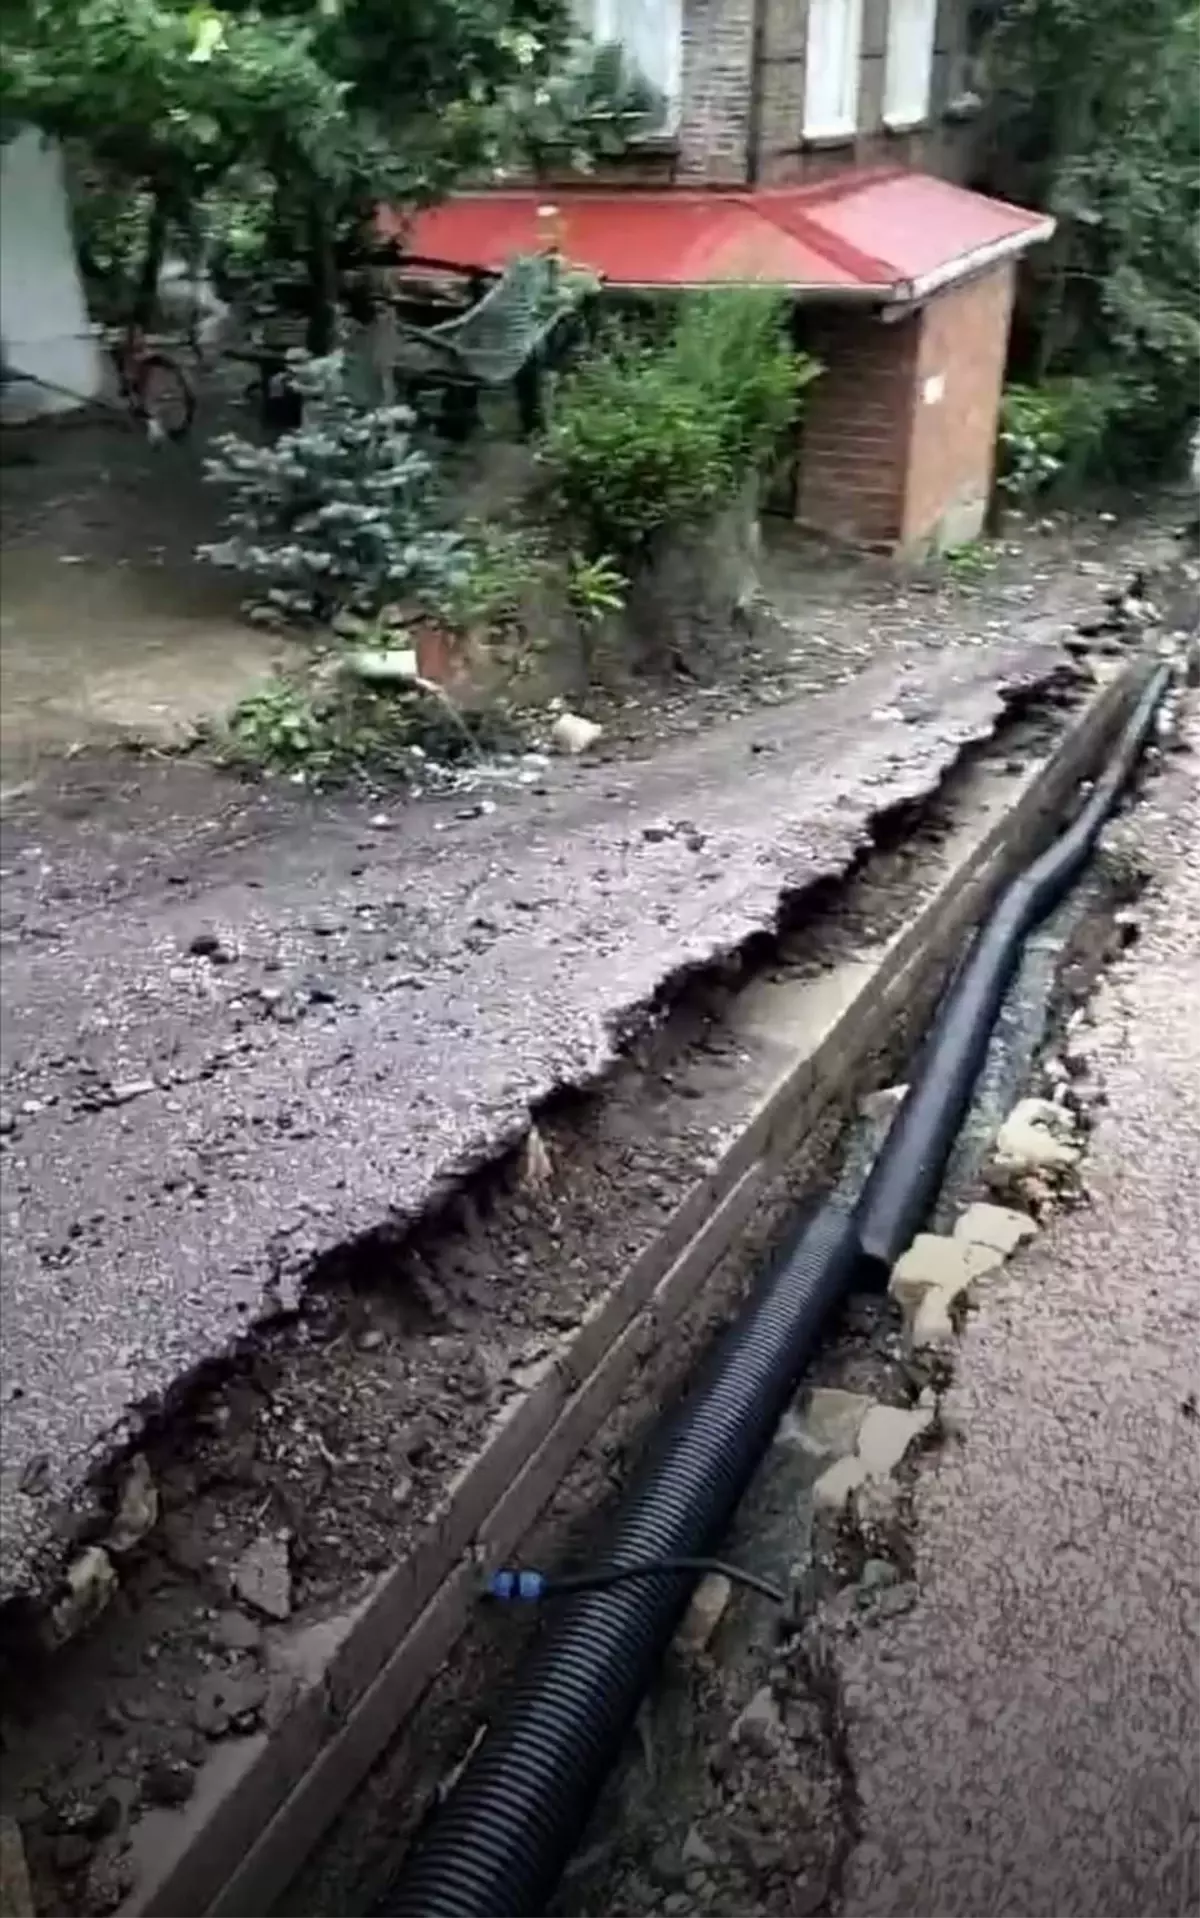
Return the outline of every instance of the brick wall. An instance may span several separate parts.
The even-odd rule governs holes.
[[[677,178],[685,184],[741,184],[747,179],[748,140],[750,134],[755,0],[684,0],[682,107]]]
[[[882,127],[888,0],[864,0],[857,138],[830,147],[808,148],[802,139],[808,18],[806,0],[764,0],[758,114],[758,173],[763,185],[820,180],[854,165],[896,164],[927,169],[952,179],[964,179],[970,170],[974,141],[972,127],[951,125],[943,117],[948,102],[963,89],[966,67],[967,0],[938,0],[929,124],[909,134],[893,135]],[[679,178],[727,184],[744,178],[750,136],[755,0],[685,0],[684,104]]]
[[[802,523],[829,536],[880,549],[918,551],[931,544],[954,545],[979,535],[990,492],[996,428],[1013,288],[1013,267],[1008,264],[934,297],[919,311],[891,321],[849,308],[813,317],[803,344],[822,359],[826,371],[810,391],[799,451],[797,517]]]
[[[600,167],[592,177],[595,184],[657,185],[738,185],[748,179],[757,87],[757,174],[763,185],[815,182],[855,166],[888,164],[919,168],[959,181],[970,174],[977,136],[972,125],[952,125],[943,117],[948,102],[963,89],[966,67],[966,19],[969,0],[938,0],[929,124],[910,133],[891,135],[882,124],[888,0],[864,0],[858,133],[855,139],[813,148],[802,140],[808,0],[762,0],[760,63],[755,80],[756,0],[684,0],[682,108],[677,142],[652,142]],[[578,183],[565,159],[542,170],[546,184]]]
[[[874,314],[848,307],[817,317],[805,330],[804,346],[823,362],[824,372],[808,393],[799,452],[797,518],[804,525],[839,540],[890,550],[899,541],[904,523],[906,470],[914,377],[920,345],[921,316],[912,315],[885,326]]]
[[[1015,272],[1010,263],[931,300],[923,315],[917,359],[902,542],[906,546],[920,546],[933,536],[939,546],[952,546],[977,537],[983,525],[991,488],[997,419],[1007,348]]]

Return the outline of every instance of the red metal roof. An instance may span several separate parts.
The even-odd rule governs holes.
[[[804,291],[917,298],[929,282],[944,284],[992,255],[1013,252],[1050,235],[1052,221],[920,173],[855,172],[804,188],[615,190],[580,187],[488,191],[460,195],[413,217],[406,240],[411,253],[468,265],[497,268],[516,253],[537,251],[546,245],[549,209],[565,255],[615,285],[668,287],[757,280]],[[407,218],[398,210],[383,209],[379,223],[386,232],[404,232]]]

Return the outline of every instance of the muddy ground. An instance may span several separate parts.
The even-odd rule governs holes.
[[[776,679],[756,661],[722,702],[695,688],[647,715],[634,706],[594,768],[532,767],[528,783],[472,790],[414,811],[359,794],[324,803],[300,792],[231,787],[200,765],[88,763],[17,801],[6,830],[5,1111],[5,1468],[7,1569],[20,1581],[107,1530],[113,1513],[71,1497],[84,1475],[158,1412],[171,1385],[256,1323],[263,1328],[222,1392],[193,1402],[186,1433],[206,1462],[158,1460],[164,1522],[154,1554],[133,1562],[121,1599],[139,1621],[127,1650],[133,1707],[96,1747],[80,1727],[79,1699],[46,1724],[52,1772],[22,1807],[45,1839],[38,1866],[99,1910],[113,1887],[91,1881],[115,1780],[120,1824],[139,1794],[174,1791],[212,1739],[257,1723],[268,1704],[256,1639],[228,1601],[232,1566],[267,1542],[266,1577],[283,1580],[286,1612],[345,1600],[347,1583],[393,1556],[475,1434],[592,1294],[560,1239],[552,1289],[480,1235],[469,1209],[456,1226],[463,1257],[433,1276],[418,1244],[396,1288],[395,1247],[430,1195],[525,1130],[531,1105],[606,1068],[672,984],[774,924],[778,909],[855,859],[880,811],[920,796],[1002,710],[996,686],[1036,683],[1055,653],[1027,580],[978,624],[1024,635],[1001,670],[984,632],[945,632],[931,649],[881,579],[877,623],[890,659],[849,688],[793,701],[795,662]],[[645,1192],[650,1223],[721,1140],[672,1101],[652,1163],[635,1146],[613,1176]],[[387,1463],[350,1456],[339,1408],[379,1391]],[[845,681],[871,653],[833,613],[825,687]],[[217,1686],[235,1679],[236,1699],[201,1693],[181,1716],[198,1646]],[[281,1358],[269,1330],[316,1277],[319,1283]],[[614,1210],[601,1184],[579,1243],[596,1244]],[[1095,605],[1101,576],[1087,570],[1052,584]],[[717,1045],[705,1089],[715,1100],[737,1064]],[[78,1678],[100,1708],[113,1686],[100,1666]],[[483,1307],[503,1320],[503,1337],[479,1339]],[[197,1614],[178,1636],[180,1584]],[[214,1282],[232,1311],[213,1327]],[[16,1302],[30,1335],[12,1338]],[[418,1187],[404,1189],[406,1152]]]
[[[840,1685],[839,1648],[908,1615],[917,1602],[910,1520],[918,1463],[911,1458],[871,1524],[843,1528],[813,1517],[807,1494],[822,1465],[797,1440],[794,1422],[786,1422],[773,1455],[741,1512],[723,1555],[783,1585],[790,1597],[781,1613],[756,1596],[737,1591],[704,1645],[675,1647],[551,1907],[564,1918],[603,1913],[834,1912],[860,1819]],[[519,1615],[481,1616],[478,1627],[288,1894],[283,1911],[350,1913],[387,1909],[386,1890],[423,1815],[430,1815],[481,1731],[486,1712],[535,1628]],[[878,1137],[878,1123],[859,1122],[840,1137],[833,1131],[810,1142],[768,1196],[703,1306],[634,1387],[570,1475],[521,1556],[530,1566],[585,1565],[602,1556],[605,1520],[635,1468],[648,1434],[796,1210],[842,1172],[852,1178]],[[867,1394],[886,1403],[911,1406],[938,1376],[906,1356],[895,1310],[875,1296],[856,1298],[805,1382]],[[1054,934],[1052,966],[1060,979],[1047,1025],[1054,1035],[1116,943],[1110,911],[1126,890],[1105,881],[1085,918]],[[911,904],[919,875],[897,849],[873,860],[847,892],[830,900],[829,937],[859,947],[865,925],[887,926]],[[1043,1029],[1039,1014],[988,1089],[983,1120],[1015,1092]],[[897,1032],[866,1083],[904,1076],[911,1033]],[[957,1169],[955,1195],[960,1204],[978,1178],[980,1145]],[[940,829],[936,812],[909,824],[908,857]],[[958,1442],[936,1425],[929,1445]]]
[[[669,1017],[633,1045],[596,1100],[565,1100],[542,1117],[545,1179],[516,1163],[475,1181],[452,1212],[407,1246],[402,1268],[364,1264],[349,1280],[309,1289],[301,1318],[247,1345],[242,1363],[160,1430],[145,1450],[161,1522],[121,1559],[121,1588],[95,1631],[48,1665],[9,1671],[6,1767],[45,1904],[55,1909],[102,1909],[115,1865],[103,1806],[119,1805],[118,1832],[173,1791],[185,1796],[220,1741],[252,1732],[281,1705],[279,1653],[294,1630],[342,1607],[369,1575],[399,1555],[500,1395],[519,1390],[561,1333],[649,1242],[705,1164],[737,1133],[760,1079],[776,1070],[729,1021],[741,978],[809,976],[888,937],[931,881],[943,838],[980,777],[1003,783],[1057,734],[1061,707],[1034,708],[954,775],[932,806],[901,808],[878,829],[876,850],[851,886],[825,896],[820,914],[800,912],[779,944],[760,941],[731,976],[698,980]],[[675,1385],[797,1193],[823,1175],[839,1119],[833,1114],[766,1202],[715,1293],[672,1340],[653,1380],[644,1377],[569,1481],[540,1538],[555,1560],[618,1486],[648,1413]],[[479,1695],[493,1691],[523,1625],[503,1617],[455,1663],[455,1700],[440,1696],[416,1738],[420,1759],[404,1796],[404,1830],[473,1730]],[[299,1909],[348,1910],[378,1862],[379,1828],[366,1843],[342,1835]],[[397,1821],[386,1814],[382,1836],[394,1844]],[[395,1777],[395,1753],[380,1774]]]
[[[345,810],[284,835],[246,841],[203,863],[164,841],[114,898],[23,835],[6,860],[3,1144],[7,1223],[4,1269],[4,1587],[11,1594],[58,1573],[65,1521],[86,1477],[180,1381],[252,1328],[293,1307],[304,1285],[332,1259],[376,1267],[392,1258],[405,1230],[472,1168],[516,1143],[550,1094],[594,1080],[671,986],[773,926],[781,903],[846,870],[882,810],[930,792],[967,743],[988,736],[1012,696],[1062,671],[1057,644],[1029,636],[1005,648],[953,648],[866,673],[854,685],[672,745],[624,774],[600,765],[488,810],[447,802],[408,816],[401,832]],[[496,1408],[511,1350],[494,1376],[468,1339],[439,1358],[461,1431]],[[513,1278],[515,1327],[536,1331],[519,1277]],[[703,1162],[703,1141],[678,1144]]]

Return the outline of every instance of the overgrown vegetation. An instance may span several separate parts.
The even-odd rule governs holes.
[[[5,59],[0,70],[0,133],[34,123],[87,159],[81,176],[101,197],[88,226],[96,255],[127,282],[133,277],[124,254],[131,224],[105,191],[114,184],[147,211],[145,255],[137,270],[139,316],[147,319],[164,245],[185,239],[237,254],[249,223],[256,248],[305,260],[310,291],[310,349],[320,353],[332,347],[339,249],[352,245],[380,201],[419,206],[439,197],[463,175],[487,179],[553,145],[584,166],[655,124],[663,104],[618,49],[576,40],[567,0],[351,0],[231,0],[221,7],[185,0],[5,0]]]
[[[999,103],[989,181],[997,190],[1056,215],[1057,237],[1030,257],[1018,313],[1018,371],[1023,384],[1010,394],[1003,427],[1006,488],[1017,496],[1098,477],[1128,479],[1174,459],[1200,406],[1200,11],[1193,0],[1011,0],[1000,14],[989,55]]]
[[[1014,502],[1028,503],[1051,488],[1074,489],[1103,469],[1106,447],[1129,401],[1121,379],[1098,374],[1047,379],[1041,386],[1009,385],[1001,406],[999,484],[1003,492]]]
[[[347,611],[371,619],[402,596],[447,596],[464,572],[461,537],[435,524],[434,463],[413,439],[414,415],[404,407],[370,408],[354,393],[352,366],[341,353],[298,365],[291,378],[304,403],[303,423],[270,444],[229,434],[215,441],[206,476],[230,492],[229,536],[221,543],[200,548],[200,556],[249,576],[262,586],[266,603],[284,617],[327,623]]]
[[[452,766],[480,758],[486,750],[516,744],[516,733],[502,711],[462,712],[437,688],[415,681],[382,686],[365,683],[355,674],[353,657],[343,650],[309,672],[276,673],[236,706],[214,738],[218,754],[227,764],[250,771],[289,776],[320,785],[360,778],[409,781],[429,775],[431,767]]]
[[[767,290],[730,288],[683,298],[664,332],[630,320],[606,330],[580,365],[561,382],[539,456],[556,506],[587,558],[609,555],[628,572],[646,559],[663,533],[700,525],[766,470],[797,413],[803,388],[819,369],[790,345],[785,300]]]

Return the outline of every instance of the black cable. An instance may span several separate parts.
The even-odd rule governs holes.
[[[786,1595],[780,1587],[756,1574],[722,1560],[708,1557],[664,1557],[633,1564],[614,1566],[576,1573],[544,1574],[535,1570],[504,1568],[491,1574],[487,1589],[490,1596],[504,1601],[515,1600],[534,1601],[569,1593],[605,1589],[635,1579],[663,1574],[698,1575],[715,1574],[754,1591],[779,1605],[786,1603]]]

